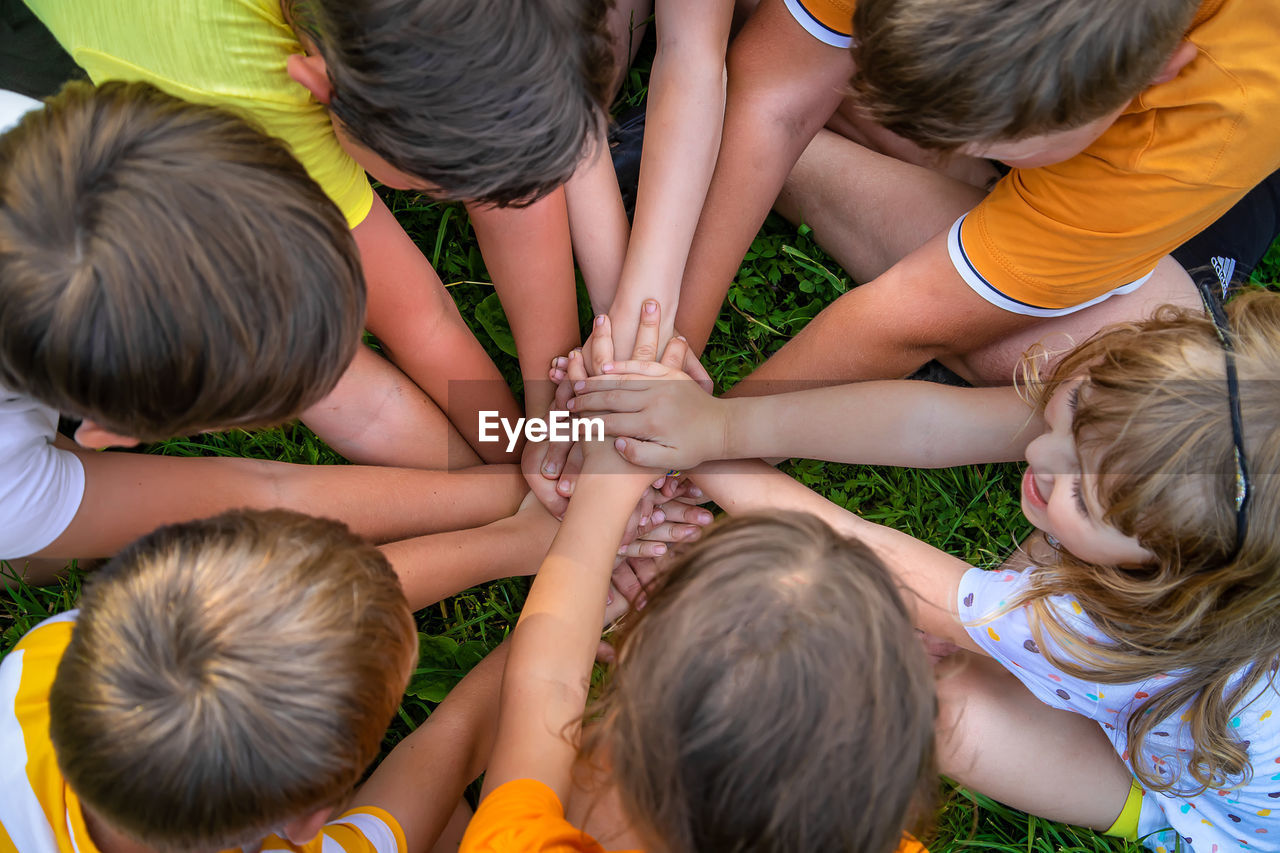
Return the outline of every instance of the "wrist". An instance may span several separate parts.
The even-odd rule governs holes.
[[[751,408],[754,398],[717,398],[718,435],[719,445],[716,449],[716,454],[708,459],[719,460],[745,458],[755,456],[751,451]]]

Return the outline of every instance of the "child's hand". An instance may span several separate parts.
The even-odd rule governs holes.
[[[727,403],[710,395],[692,378],[680,369],[689,354],[687,342],[675,337],[668,345],[660,362],[632,360],[615,364],[607,363],[602,368],[607,375],[572,381],[576,397],[565,403],[574,415],[602,417],[606,434],[620,435],[619,452],[631,462],[647,467],[667,469],[688,469],[710,459],[722,459],[728,444],[729,416]]]
[[[666,554],[671,544],[696,540],[701,536],[703,528],[713,522],[712,514],[703,508],[679,501],[670,501],[654,508],[651,513],[649,523],[642,526],[635,538],[629,542],[625,540],[617,553],[631,557],[658,557]]]

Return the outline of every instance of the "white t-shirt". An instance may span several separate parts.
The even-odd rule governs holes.
[[[84,492],[85,480],[83,466],[75,454],[53,446],[59,414],[51,407],[0,388],[0,560],[29,555],[52,543],[68,526],[79,508]]]
[[[30,555],[50,544],[65,530],[78,510],[84,491],[84,470],[79,460],[73,453],[53,447],[59,414],[50,407],[0,388],[0,560]],[[0,133],[8,130],[28,111],[40,106],[39,102],[16,93],[0,90]]]
[[[1076,678],[1052,666],[1042,655],[1028,624],[1029,607],[1016,608],[990,619],[1026,587],[1034,568],[1022,572],[970,570],[963,576],[958,595],[959,614],[976,643],[1011,672],[1043,703],[1096,720],[1130,770],[1136,763],[1164,778],[1185,779],[1194,788],[1186,763],[1192,742],[1180,712],[1166,719],[1145,738],[1141,755],[1132,755],[1127,742],[1127,722],[1148,697],[1168,685],[1177,674],[1159,674],[1141,683],[1111,684]],[[1246,745],[1252,771],[1252,778],[1229,789],[1211,789],[1195,796],[1145,791],[1137,836],[1158,853],[1174,853],[1181,836],[1181,850],[1205,853],[1246,850],[1280,852],[1280,691],[1265,678],[1236,705],[1231,721],[1234,735]],[[1061,622],[1086,641],[1108,642],[1074,599],[1061,595],[1049,600]],[[1051,649],[1061,659],[1072,657],[1057,645]],[[1052,774],[1054,769],[1045,765],[1040,771]]]

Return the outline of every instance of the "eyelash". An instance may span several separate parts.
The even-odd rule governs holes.
[[[1081,514],[1087,517],[1089,516],[1089,510],[1083,498],[1081,490],[1081,480],[1077,478],[1073,481],[1072,488],[1072,495],[1075,500],[1077,507]]]

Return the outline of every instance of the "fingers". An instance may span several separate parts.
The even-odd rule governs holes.
[[[702,527],[697,524],[683,524],[667,521],[654,527],[644,534],[644,538],[636,540],[637,542],[648,541],[672,543],[695,540],[701,535]]]
[[[601,314],[596,316],[591,334],[584,346],[584,353],[587,371],[592,375],[600,374],[604,364],[612,362],[614,353],[610,321],[607,314]]]
[[[638,440],[634,438],[620,438],[615,439],[614,447],[626,460],[640,467],[661,469],[670,467],[675,463],[676,455],[672,449],[658,443]],[[606,431],[608,426],[606,417]]]
[[[566,356],[557,356],[551,360],[548,371],[548,376],[551,381],[557,385],[562,382],[567,378],[567,370],[568,360]]]
[[[541,464],[540,471],[543,477],[557,481],[565,469],[566,461],[575,444],[571,442],[565,442],[555,441],[546,443],[548,448]]]
[[[632,394],[625,390],[615,390],[581,393],[566,403],[568,410],[577,413],[602,413],[617,412],[634,413],[643,408],[644,399]]]
[[[572,496],[584,459],[581,444],[574,444],[563,464],[563,469],[556,486],[557,493],[567,499]]]
[[[539,477],[537,478],[528,478],[535,481],[529,483],[531,491],[545,509],[557,519],[562,519],[568,507],[568,499],[558,493],[556,482],[550,479]]]
[[[670,500],[660,505],[654,512],[661,512],[666,521],[687,524],[705,526],[711,523],[713,519],[712,513],[704,508],[695,504],[691,504],[675,500]]]
[[[667,344],[663,352],[660,363],[668,368],[679,371],[682,367],[690,353],[687,341],[681,337],[674,337]]]
[[[642,307],[633,355],[633,359],[652,362],[657,358],[658,346],[660,334],[660,314],[658,303],[651,299],[645,301]]]
[[[686,346],[685,355],[682,367],[683,371],[691,378],[705,391],[709,394],[714,394],[714,382],[707,371],[693,351]]]
[[[619,548],[617,554],[629,557],[646,557],[650,558],[663,556],[667,553],[668,545],[664,542],[641,539],[636,539]]]
[[[585,381],[588,377],[587,368],[585,364],[583,355],[581,349],[575,349],[568,353],[566,371],[568,380],[571,385],[581,381]]]

